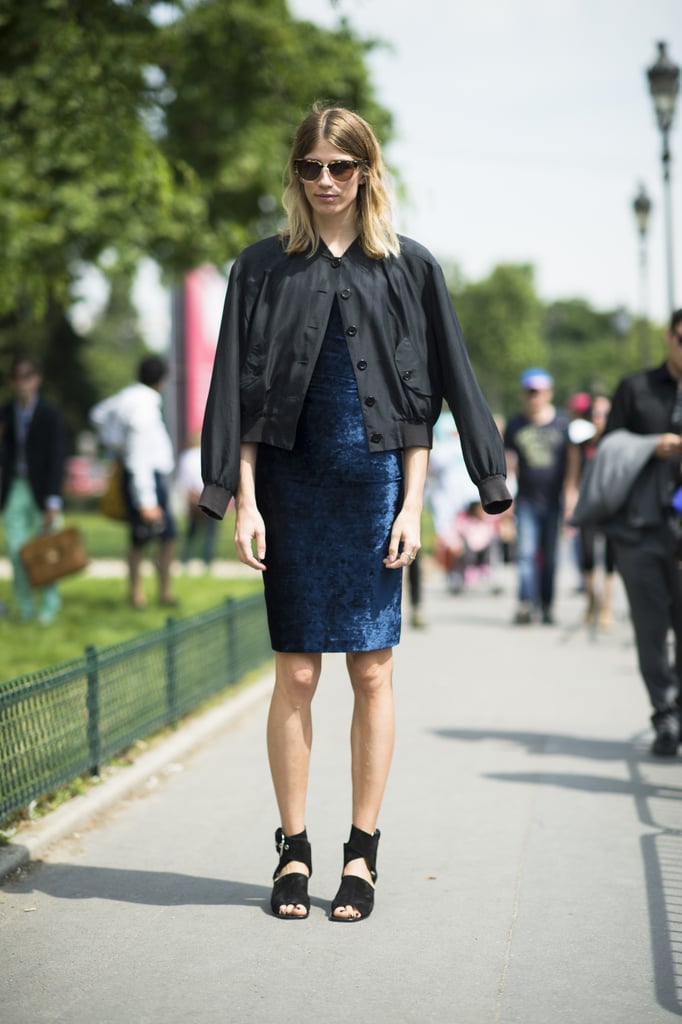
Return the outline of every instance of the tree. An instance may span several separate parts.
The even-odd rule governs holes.
[[[487,278],[477,283],[461,286],[453,296],[453,302],[461,323],[473,366],[488,401],[495,411],[507,415],[518,405],[520,372],[529,365],[541,364],[545,361],[546,349],[540,330],[542,306],[535,290],[532,267],[525,265],[498,265]]]
[[[149,18],[152,4],[144,0],[44,0],[8,0],[1,15],[0,140],[0,297],[0,311],[19,317],[43,312],[52,300],[66,305],[75,261],[96,262],[104,250],[116,250],[122,263],[132,266],[147,249],[150,236],[166,223],[181,224],[183,215],[201,219],[204,206],[187,170],[170,164],[147,127],[156,103],[146,81],[146,67],[155,60],[155,41],[159,31]]]
[[[134,380],[140,359],[146,354],[146,347],[139,330],[137,312],[131,300],[132,281],[126,274],[113,274],[110,279],[110,292],[106,306],[88,334],[88,346],[84,354],[84,367],[98,398],[114,393]]]
[[[550,303],[544,310],[542,329],[548,352],[548,367],[556,380],[555,393],[558,401],[564,403],[577,391],[611,393],[622,375],[637,368],[637,348],[633,324],[612,311],[597,311],[581,298]]]
[[[344,23],[330,31],[293,19],[283,0],[202,0],[172,3],[179,16],[168,25],[156,23],[152,0],[5,0],[0,17],[0,250],[0,314],[22,317],[44,310],[51,299],[67,303],[75,265],[115,253],[122,268],[130,272],[142,256],[154,256],[165,270],[178,274],[205,261],[225,263],[247,242],[272,229],[278,215],[283,170],[292,128],[313,99],[321,94],[363,110],[385,139],[390,129],[390,115],[376,103],[364,59],[375,43],[359,40]]]
[[[226,263],[248,242],[272,231],[278,220],[282,178],[292,129],[313,100],[321,95],[361,110],[385,141],[391,130],[390,114],[376,103],[364,58],[377,43],[358,39],[343,21],[331,32],[292,18],[284,0],[195,0],[173,0],[160,6],[151,0],[4,0],[0,15],[0,352],[29,337],[44,356],[58,344],[54,331],[70,304],[74,276],[82,263],[101,265],[130,276],[142,256],[153,256],[170,278],[204,262]],[[59,357],[54,364],[65,392],[75,368]],[[176,19],[163,25],[154,14],[159,6],[177,13]],[[94,373],[95,352],[87,364]]]

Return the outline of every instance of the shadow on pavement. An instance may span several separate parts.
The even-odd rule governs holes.
[[[214,906],[261,906],[265,900],[269,901],[270,889],[262,886],[225,879],[205,878],[176,873],[39,862],[33,863],[20,881],[8,883],[7,888],[18,893],[42,892],[59,899],[100,899],[152,906],[176,906],[191,905]]]
[[[636,747],[637,739],[626,742],[577,737],[564,734],[456,729],[435,729],[432,734],[466,744],[489,740],[516,743],[532,755],[570,756],[599,761],[622,761],[628,771],[629,779],[617,779],[592,774],[540,772],[485,773],[485,777],[502,782],[555,786],[599,794],[609,793],[632,797],[641,824],[654,831],[642,835],[640,839],[641,854],[646,882],[650,935],[657,1001],[661,1007],[678,1016],[682,1016],[682,829],[663,823],[661,811],[666,807],[677,811],[682,794],[682,786],[669,784],[667,777],[671,770],[675,772],[675,781],[679,780],[679,759],[664,760],[650,756],[646,749]],[[656,780],[645,779],[645,773],[658,775]],[[658,814],[653,801],[658,801]]]

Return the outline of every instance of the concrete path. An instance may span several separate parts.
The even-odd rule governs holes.
[[[479,591],[451,597],[437,572],[426,583],[427,630],[406,627],[396,660],[398,743],[383,813],[376,909],[370,920],[354,926],[331,924],[326,915],[341,869],[341,847],[349,828],[348,728],[351,702],[342,656],[327,656],[316,702],[313,768],[307,825],[313,844],[312,912],[307,922],[277,922],[268,912],[277,816],[263,749],[269,679],[263,679],[235,705],[214,710],[206,718],[146,755],[148,766],[120,769],[52,827],[44,822],[21,832],[5,859],[30,848],[37,862],[11,873],[0,890],[0,1020],[5,1024],[195,1024],[331,1024],[370,1021],[404,1024],[638,1024],[671,1021],[682,1014],[682,760],[656,761],[649,756],[648,710],[620,590],[614,627],[593,634],[581,624],[582,599],[571,591],[576,579],[570,567],[562,572],[557,626],[513,627],[514,577],[507,575],[502,596]],[[137,793],[124,798],[127,772]]]

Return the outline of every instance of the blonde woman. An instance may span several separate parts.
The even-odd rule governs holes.
[[[203,493],[199,504],[210,515],[222,517],[232,494],[236,500],[235,544],[240,560],[263,574],[270,635],[276,658],[276,677],[267,726],[268,755],[281,824],[275,835],[279,858],[271,900],[272,912],[283,919],[308,917],[311,856],[305,821],[312,729],[311,704],[319,680],[323,652],[345,652],[354,701],[351,729],[352,822],[339,891],[332,903],[331,920],[345,922],[364,920],[373,911],[379,829],[377,825],[394,743],[393,648],[400,639],[402,572],[416,557],[420,547],[420,514],[433,427],[445,397],[457,421],[467,466],[487,512],[498,513],[510,506],[501,438],[473,374],[441,270],[429,251],[394,232],[380,147],[370,125],[350,110],[315,105],[295,132],[283,202],[289,218],[281,234],[252,245],[239,256],[230,275],[203,432]]]

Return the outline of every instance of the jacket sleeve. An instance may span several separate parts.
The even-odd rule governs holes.
[[[240,440],[240,343],[245,331],[244,300],[240,279],[240,264],[237,260],[230,273],[202,429],[201,448],[202,477],[204,485],[198,505],[211,518],[222,519],[230,500],[236,493],[239,480]]]
[[[448,293],[443,273],[439,265],[435,262],[432,266],[431,297],[429,315],[430,327],[439,364],[437,370],[441,378],[443,392],[454,418],[460,436],[464,460],[471,479],[478,488],[483,508],[488,514],[500,514],[510,507],[512,499],[506,483],[506,462],[503,440],[474,374],[459,324]]]
[[[604,430],[604,435],[620,429],[629,429],[631,425],[631,388],[630,381],[625,377],[618,385],[615,392],[612,397],[612,403]]]

